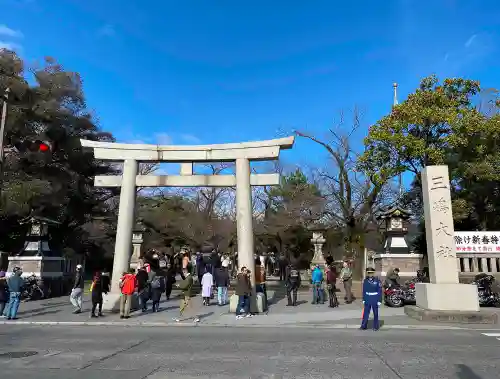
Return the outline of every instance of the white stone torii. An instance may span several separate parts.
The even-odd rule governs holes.
[[[280,150],[293,148],[294,136],[284,138],[271,140],[239,143],[186,146],[113,143],[81,140],[82,147],[92,148],[96,159],[124,162],[122,176],[96,176],[94,184],[100,187],[121,187],[113,269],[111,294],[120,294],[119,279],[122,273],[129,269],[131,245],[135,214],[136,187],[236,187],[236,208],[238,251],[239,265],[248,267],[253,273],[255,269],[251,186],[279,185],[280,181],[280,174],[251,174],[250,161],[278,160]],[[171,176],[138,175],[138,162],[164,162],[181,163],[181,175]],[[193,166],[194,162],[236,162],[236,175],[193,175]]]

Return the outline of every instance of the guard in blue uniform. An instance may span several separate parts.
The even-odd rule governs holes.
[[[361,327],[360,329],[364,330],[367,329],[368,321],[371,309],[373,312],[374,320],[373,325],[373,330],[379,330],[379,316],[378,311],[381,304],[382,298],[382,284],[380,280],[376,277],[374,277],[375,271],[373,268],[366,268],[366,277],[363,283],[363,299],[364,309]]]

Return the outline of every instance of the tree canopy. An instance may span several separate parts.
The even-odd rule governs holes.
[[[416,216],[422,217],[422,206],[420,172],[425,166],[445,164],[449,166],[452,185],[453,213],[456,227],[468,230],[497,230],[500,225],[498,202],[500,172],[499,168],[500,158],[497,147],[500,135],[500,116],[498,112],[498,102],[494,97],[485,105],[479,100],[483,92],[478,81],[460,78],[446,79],[441,82],[434,75],[423,79],[415,92],[369,129],[368,135],[365,139],[365,151],[359,162],[359,167],[371,173],[382,172],[391,177],[407,171],[415,176],[412,187],[405,197],[406,201],[412,208]],[[489,94],[497,92],[488,90]]]
[[[113,141],[111,134],[101,131],[86,104],[81,79],[77,73],[67,71],[52,58],[46,58],[42,66],[28,68],[17,55],[6,50],[0,50],[0,94],[9,89],[4,145],[6,152],[2,185],[0,214],[2,235],[14,237],[21,233],[17,221],[31,213],[40,214],[59,222],[61,226],[54,231],[54,242],[60,247],[71,247],[81,253],[84,248],[87,235],[85,227],[94,217],[105,214],[108,209],[106,202],[111,196],[110,191],[93,187],[93,176],[114,172],[111,166],[95,160],[92,153],[81,149],[79,138],[103,141]],[[21,140],[47,140],[52,147],[52,152],[18,151],[12,148]],[[2,238],[0,248],[7,250],[19,249],[19,238]]]

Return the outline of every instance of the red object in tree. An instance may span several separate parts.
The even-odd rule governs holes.
[[[40,143],[39,147],[39,151],[42,152],[48,152],[50,150],[50,146],[44,143]]]

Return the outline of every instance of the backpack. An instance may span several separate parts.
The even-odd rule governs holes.
[[[327,282],[331,283],[335,283],[337,278],[337,275],[335,270],[334,272],[334,268],[331,268],[326,272],[326,276]]]
[[[299,276],[299,274],[298,270],[297,270],[293,268],[293,269],[290,270],[290,272],[289,276],[291,280],[297,280]]]
[[[153,289],[157,289],[161,288],[161,281],[159,276],[155,276],[152,281],[151,284],[151,288]]]

